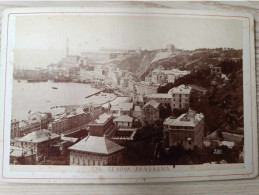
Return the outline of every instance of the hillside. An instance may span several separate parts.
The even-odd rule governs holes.
[[[123,70],[127,70],[135,73],[138,78],[143,80],[147,74],[151,71],[156,68],[170,69],[174,68],[178,68],[186,70],[193,70],[198,67],[207,66],[211,64],[216,65],[225,59],[232,58],[242,58],[242,50],[215,48],[217,49],[199,49],[192,51],[180,50],[176,50],[172,52],[170,51],[164,50],[142,51],[141,54],[135,54],[129,57],[119,60],[113,61]]]

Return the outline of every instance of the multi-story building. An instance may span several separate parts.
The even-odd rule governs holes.
[[[169,90],[168,94],[171,94],[172,100],[171,106],[172,110],[176,108],[179,109],[188,109],[189,107],[190,99],[191,87],[189,86],[183,85],[179,85],[181,86],[175,87]]]
[[[204,147],[203,146],[204,130],[204,115],[201,113],[199,114],[192,110],[189,110],[187,113],[183,114],[177,118],[174,118],[170,117],[165,120],[163,124],[164,138],[169,147],[179,145],[177,144],[182,144],[185,149],[193,149],[195,145],[196,146],[200,148]]]
[[[174,83],[177,79],[186,75],[190,74],[190,71],[183,71],[178,69],[164,70],[155,69],[151,72],[151,76],[149,75],[145,77],[145,81],[151,83],[157,84]]]
[[[68,124],[68,119],[66,117],[62,117],[62,118],[55,119],[54,121],[50,123],[48,129],[52,131],[53,133],[60,134],[64,132],[69,129]]]
[[[18,121],[14,119],[12,119],[11,122],[11,138],[19,137],[19,121]]]
[[[39,123],[40,121],[41,129],[43,129],[47,128],[49,121],[49,120],[52,116],[52,114],[50,113],[34,112],[36,113],[29,113],[28,118],[30,120],[37,120]]]
[[[133,120],[134,120],[133,118],[127,115],[122,115],[118,116],[118,117],[114,119],[115,124],[120,128],[122,127],[123,129],[123,127],[126,128],[131,128],[133,124]]]
[[[171,105],[172,101],[172,97],[171,94],[160,93],[156,93],[154,94],[150,94],[143,97],[144,103],[145,104],[150,101],[153,100],[157,101],[158,102],[162,105],[164,106]]]
[[[87,123],[91,120],[90,113],[86,113],[82,111],[80,112],[73,112],[66,116],[66,117],[68,121],[68,129],[70,129],[78,127],[83,125]]]
[[[145,117],[145,121],[149,124],[151,124],[155,122],[155,121],[159,119],[160,115],[159,110],[160,112],[160,103],[154,100],[152,100],[145,104],[145,106],[143,108],[143,112]]]
[[[132,116],[133,112],[133,110],[134,104],[132,103],[123,102],[121,103],[117,104],[119,105],[114,105],[110,108],[109,113],[109,114],[113,114],[115,116],[125,115]]]
[[[79,108],[75,110],[68,113],[64,113],[61,115],[57,115],[55,119],[51,122],[49,123],[48,128],[50,130],[54,133],[60,134],[66,131],[74,128],[79,127],[86,124],[91,121],[91,117],[92,118],[89,112],[84,112],[82,108]]]
[[[19,128],[18,132],[17,137],[21,137],[26,135],[30,133],[41,129],[41,124],[38,120],[32,119],[34,120],[23,120],[19,122]]]
[[[94,121],[90,123],[89,134],[88,136],[69,148],[70,152],[70,165],[93,166],[116,165],[120,165],[122,162],[122,153],[125,148],[117,144],[106,138],[106,137],[113,136],[113,131],[114,133],[117,128],[113,121],[113,116],[105,113]]]
[[[98,118],[102,113],[103,115],[103,109],[102,105],[96,104],[90,104],[88,105],[83,105],[82,108],[85,113],[89,113],[91,114],[93,118]]]
[[[143,111],[141,107],[139,106],[134,106],[133,117],[137,119],[138,121],[142,122],[144,117],[143,115]]]
[[[157,93],[157,90],[159,86],[159,84],[151,84],[143,81],[141,82],[137,82],[135,86],[136,87],[136,91],[138,96],[143,96],[151,94]]]
[[[32,151],[33,154],[36,154],[36,161],[40,161],[41,160],[45,157],[48,157],[51,151],[51,147],[58,143],[60,140],[60,135],[55,134],[48,130],[44,129],[36,131],[35,131],[28,134],[17,140],[17,141],[15,144],[16,147],[25,148],[23,149]]]

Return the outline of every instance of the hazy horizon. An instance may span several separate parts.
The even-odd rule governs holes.
[[[103,47],[107,48],[122,49],[135,49],[140,48],[150,50],[164,48],[169,44],[174,44],[177,48],[187,50],[192,50],[200,48],[215,48],[224,47],[236,49],[242,49],[242,43],[243,39],[242,30],[242,21],[231,19],[217,19],[180,17],[156,16],[102,16],[17,16],[16,22],[15,63],[18,66],[22,66],[34,68],[37,67],[45,67],[50,64],[57,62],[66,55],[67,38],[69,38],[69,50],[71,55],[80,55],[80,53],[90,51],[96,51]]]

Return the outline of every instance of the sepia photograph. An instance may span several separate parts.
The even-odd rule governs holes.
[[[192,165],[199,170],[244,169],[247,150],[245,146],[246,134],[251,132],[251,123],[244,109],[250,106],[249,94],[244,90],[245,82],[249,87],[249,76],[245,78],[244,73],[249,73],[248,52],[244,45],[248,37],[244,29],[244,19],[229,17],[207,17],[192,15],[185,16],[171,15],[104,13],[92,14],[33,14],[15,15],[12,57],[10,114],[9,121],[9,143],[5,150],[10,168],[24,170],[49,166],[90,168],[107,167],[110,172],[114,170],[128,172],[127,167],[134,172],[178,172],[190,170]],[[249,159],[253,155],[250,150]]]

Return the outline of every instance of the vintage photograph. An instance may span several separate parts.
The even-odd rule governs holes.
[[[78,166],[124,166],[169,165],[176,169],[183,165],[239,164],[244,163],[244,126],[243,59],[243,21],[231,18],[224,19],[197,17],[180,17],[133,15],[28,15],[15,17],[15,40],[12,91],[12,103],[10,135],[10,152],[9,161],[10,165],[55,165]]]

